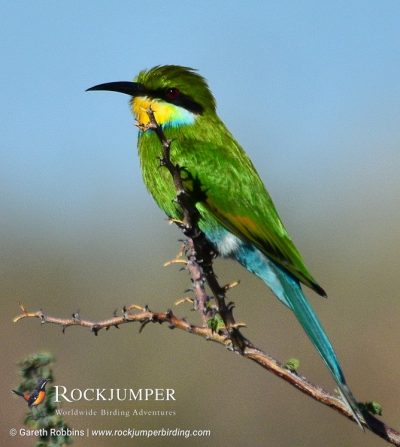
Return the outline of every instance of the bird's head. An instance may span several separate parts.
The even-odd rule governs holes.
[[[44,390],[46,385],[49,381],[49,379],[40,379],[37,384],[37,389],[42,390]]]
[[[150,121],[146,111],[150,108],[154,111],[156,122],[163,126],[179,126],[194,123],[198,117],[209,113],[215,113],[215,100],[207,84],[206,80],[193,69],[175,65],[164,65],[141,71],[132,82],[121,81],[97,85],[88,89],[88,91],[99,90],[113,91],[127,94],[131,96],[131,105],[132,111],[140,125],[146,125]]]

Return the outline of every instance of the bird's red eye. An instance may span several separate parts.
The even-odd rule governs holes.
[[[180,95],[180,91],[176,88],[168,88],[165,92],[166,98],[172,100],[178,98]]]

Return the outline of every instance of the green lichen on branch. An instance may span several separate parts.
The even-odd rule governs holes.
[[[285,368],[292,372],[297,374],[297,370],[299,369],[300,365],[300,360],[296,358],[289,358],[291,359],[287,360],[283,366]]]
[[[54,401],[54,388],[48,386],[45,399],[40,405],[31,407],[25,415],[24,424],[29,430],[39,430],[41,434],[33,447],[61,447],[72,443],[72,438],[66,434],[70,429],[65,423],[63,417],[56,414],[57,405]],[[41,379],[47,379],[51,384],[54,380],[52,366],[54,359],[50,353],[40,352],[31,355],[22,360],[18,363],[21,380],[15,391],[22,394],[31,393],[35,388]],[[21,403],[27,405],[23,400]]]
[[[373,401],[368,401],[370,402],[360,403],[361,408],[363,408],[373,414],[381,416],[383,414],[383,410],[382,406],[379,402]]]

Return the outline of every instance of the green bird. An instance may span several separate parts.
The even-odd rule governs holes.
[[[216,113],[216,103],[205,79],[191,68],[173,65],[164,65],[140,72],[133,82],[113,82],[94,86],[88,89],[120,92],[131,96],[130,106],[141,129],[150,123],[147,111],[151,106],[157,122],[162,128],[167,138],[172,140],[170,157],[173,163],[183,167],[202,189],[202,198],[196,205],[200,215],[199,226],[220,256],[232,258],[263,280],[281,302],[291,309],[322,358],[336,382],[343,398],[360,427],[364,421],[361,411],[347,384],[340,365],[331,343],[302,290],[302,283],[322,296],[326,296],[325,292],[312,276],[284,226],[269,195],[252,162]],[[176,192],[171,176],[167,169],[160,169],[161,148],[159,139],[153,130],[139,131],[138,149],[144,182],[157,204],[172,219],[182,219],[182,213],[175,200]],[[191,188],[190,182],[186,187]]]

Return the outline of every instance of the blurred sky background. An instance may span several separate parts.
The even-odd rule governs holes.
[[[67,418],[71,427],[202,428],[212,429],[211,439],[160,439],[128,441],[122,438],[76,439],[77,447],[143,445],[163,446],[322,445],[384,445],[377,437],[361,433],[354,424],[303,395],[251,363],[205,341],[164,327],[150,326],[140,336],[132,325],[95,336],[80,328],[69,329],[63,336],[59,327],[41,326],[37,320],[11,324],[21,300],[32,310],[41,308],[52,314],[67,316],[78,309],[84,317],[103,318],[126,303],[149,304],[154,310],[164,310],[183,294],[189,279],[177,269],[162,269],[162,263],[177,253],[179,232],[167,224],[142,185],[136,149],[136,132],[126,96],[108,93],[85,93],[85,89],[98,83],[130,79],[141,69],[171,63],[196,67],[208,80],[215,95],[221,117],[250,154],[270,192],[283,219],[315,277],[328,292],[328,301],[308,293],[336,348],[353,391],[360,400],[377,400],[383,404],[385,421],[400,428],[399,388],[400,286],[399,240],[400,154],[400,3],[396,1],[244,1],[68,1],[1,1],[2,26],[0,30],[1,62],[0,228],[1,286],[1,446],[33,446],[33,439],[9,438],[8,429],[21,426],[25,407],[9,390],[18,384],[16,361],[33,351],[50,350],[56,357],[56,383],[73,387],[167,387],[177,389],[176,416],[168,419]],[[326,369],[292,316],[272,297],[263,284],[232,263],[218,261],[217,269],[223,283],[240,278],[243,284],[230,295],[236,302],[236,318],[247,323],[246,336],[278,359],[301,358],[301,373],[332,390],[334,386]],[[169,408],[168,404],[147,403],[146,409]],[[175,311],[195,320],[187,306]]]

